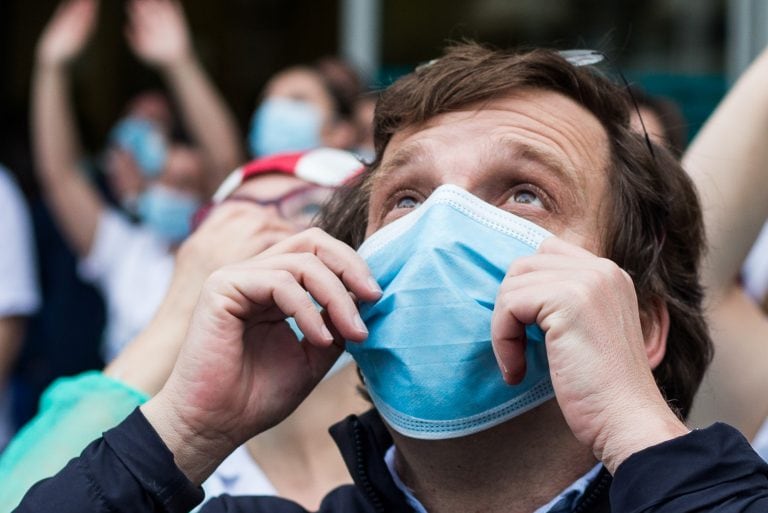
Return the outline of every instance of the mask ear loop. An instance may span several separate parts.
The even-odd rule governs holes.
[[[635,96],[632,92],[630,85],[621,70],[603,53],[596,50],[586,49],[573,49],[556,52],[572,65],[576,67],[593,66],[605,60],[610,66],[619,76],[629,97],[640,122],[645,142],[651,156],[655,162],[656,158],[654,149],[648,133]]]

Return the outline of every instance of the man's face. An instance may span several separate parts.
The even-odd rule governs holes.
[[[609,155],[607,134],[594,116],[569,98],[550,91],[529,89],[520,91],[511,96],[478,105],[476,109],[438,115],[421,126],[409,127],[392,137],[383,156],[382,163],[372,188],[366,236],[407,213],[424,201],[434,189],[443,184],[458,185],[487,202],[536,223],[562,238],[599,254],[601,250],[601,229],[600,210],[606,203],[608,192],[606,171]]]

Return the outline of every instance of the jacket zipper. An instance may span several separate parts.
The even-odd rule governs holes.
[[[590,507],[605,495],[606,490],[610,485],[613,477],[606,473],[600,477],[600,479],[592,489],[590,493],[582,499],[572,513],[588,513]]]
[[[360,486],[377,513],[386,513],[383,502],[374,488],[367,474],[365,462],[365,457],[362,440],[362,434],[360,431],[360,422],[356,417],[353,421],[352,431],[354,444],[356,467],[356,472],[358,476]]]

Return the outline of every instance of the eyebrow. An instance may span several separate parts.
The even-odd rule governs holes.
[[[576,170],[572,164],[549,151],[523,143],[518,140],[507,137],[503,137],[497,141],[505,153],[500,156],[512,160],[520,158],[539,165],[551,172],[559,179],[569,185],[583,185]],[[498,151],[496,147],[491,149],[495,152]]]
[[[391,172],[404,167],[429,158],[429,153],[422,144],[416,142],[407,145],[396,152],[387,162],[382,164],[375,176],[373,181],[378,182],[388,177]]]
[[[486,159],[489,155],[493,157],[487,160],[492,162],[511,161],[522,159],[540,166],[551,172],[555,177],[569,186],[584,186],[573,165],[552,152],[522,142],[515,138],[505,136],[497,139],[490,140],[488,146],[482,150],[481,158]],[[374,183],[378,183],[389,178],[391,172],[420,161],[429,160],[431,156],[429,152],[422,144],[414,142],[398,150],[387,162],[382,165],[374,178]]]

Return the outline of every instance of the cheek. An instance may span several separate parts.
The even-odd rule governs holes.
[[[560,238],[565,241],[581,247],[598,256],[604,256],[604,252],[600,240],[600,233],[596,226],[583,226],[579,225],[565,228],[559,233],[554,233]]]

